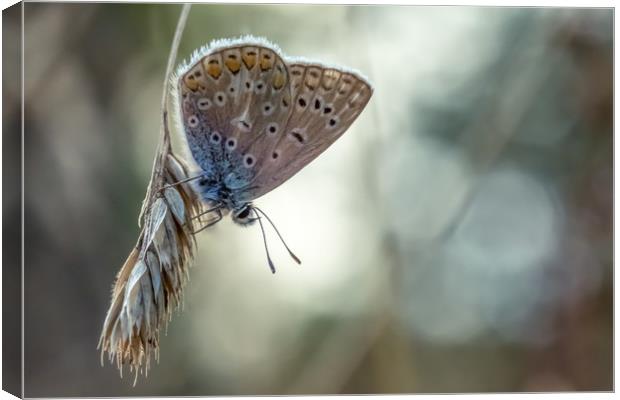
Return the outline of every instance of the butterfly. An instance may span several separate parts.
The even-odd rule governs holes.
[[[206,211],[217,213],[217,217],[210,225],[221,220],[224,215],[230,213],[233,221],[243,227],[259,221],[266,245],[260,213],[273,225],[271,221],[252,201],[274,189],[294,175],[323,152],[345,132],[366,106],[373,92],[371,84],[360,73],[350,69],[307,60],[286,57],[278,47],[264,39],[250,36],[234,40],[220,39],[195,52],[189,62],[179,65],[174,79],[177,119],[191,157],[199,169],[193,186],[205,204],[212,206]],[[267,256],[272,272],[276,271],[267,251]],[[292,257],[300,262],[282,240]]]

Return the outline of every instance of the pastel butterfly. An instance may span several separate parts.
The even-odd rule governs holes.
[[[174,83],[176,87],[176,112],[191,156],[200,170],[194,178],[194,187],[204,201],[217,216],[208,226],[221,220],[229,211],[235,223],[246,226],[258,220],[264,237],[264,229],[258,212],[269,219],[252,201],[272,190],[293,176],[324,151],[342,135],[363,110],[372,95],[373,89],[369,82],[357,72],[349,69],[306,60],[286,57],[277,46],[263,39],[247,37],[235,40],[219,40],[195,52],[190,62],[179,66]],[[267,250],[267,256],[271,270],[276,271]],[[300,262],[282,240],[292,257]]]

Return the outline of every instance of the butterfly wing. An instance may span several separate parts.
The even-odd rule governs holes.
[[[250,183],[250,188],[242,195],[248,200],[252,200],[272,190],[294,175],[324,151],[345,132],[362,111],[370,99],[373,90],[368,81],[356,73],[336,68],[325,67],[315,63],[300,62],[289,65],[292,111],[281,128],[274,134],[272,140],[255,143],[251,151],[258,155],[258,171]]]
[[[189,148],[195,161],[208,174],[225,176],[231,172],[240,174],[239,185],[244,186],[255,174],[255,157],[246,152],[272,126],[270,121],[286,121],[291,111],[291,100],[288,70],[276,47],[261,41],[256,42],[238,41],[203,51],[194,57],[193,62],[179,71],[178,87],[182,122]]]

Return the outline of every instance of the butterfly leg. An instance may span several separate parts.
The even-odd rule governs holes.
[[[174,183],[164,185],[158,190],[158,194],[160,194],[160,195],[167,189],[193,180],[198,179],[204,176],[205,175],[202,174],[195,176],[184,179]]]
[[[215,211],[217,215],[215,219],[199,229],[190,233],[194,234],[194,235],[210,227],[219,222],[223,217],[223,215],[220,208],[219,208],[215,210]]]
[[[190,218],[192,220],[197,219],[207,214],[218,210],[222,208],[222,205],[220,204],[218,205],[210,208],[205,211],[201,212],[201,213],[194,216]]]

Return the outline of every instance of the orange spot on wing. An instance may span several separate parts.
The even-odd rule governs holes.
[[[319,69],[315,68],[309,68],[305,76],[305,84],[307,88],[311,90],[315,90],[317,87],[320,81],[321,72]]]
[[[286,82],[286,78],[284,74],[280,72],[276,72],[274,75],[273,82],[273,87],[277,90],[281,89],[285,84]]]
[[[274,56],[269,54],[270,53],[263,53],[261,57],[260,67],[262,71],[266,71],[271,69],[273,66],[274,60],[273,62]]]
[[[234,59],[228,58],[225,62],[226,67],[234,74],[238,72],[240,70],[241,64],[239,60],[238,59]]]
[[[335,70],[325,70],[322,79],[322,86],[324,90],[328,91],[333,89],[340,76],[339,72]]]
[[[207,73],[213,78],[216,79],[218,79],[222,72],[221,68],[219,65],[215,64],[210,64],[212,65],[208,65],[206,68]]]
[[[189,73],[184,76],[183,81],[183,82],[190,90],[194,91],[198,89],[199,84],[193,73]]]
[[[250,71],[254,66],[256,64],[257,52],[253,50],[249,50],[251,51],[246,51],[242,56],[243,61],[246,66]]]

